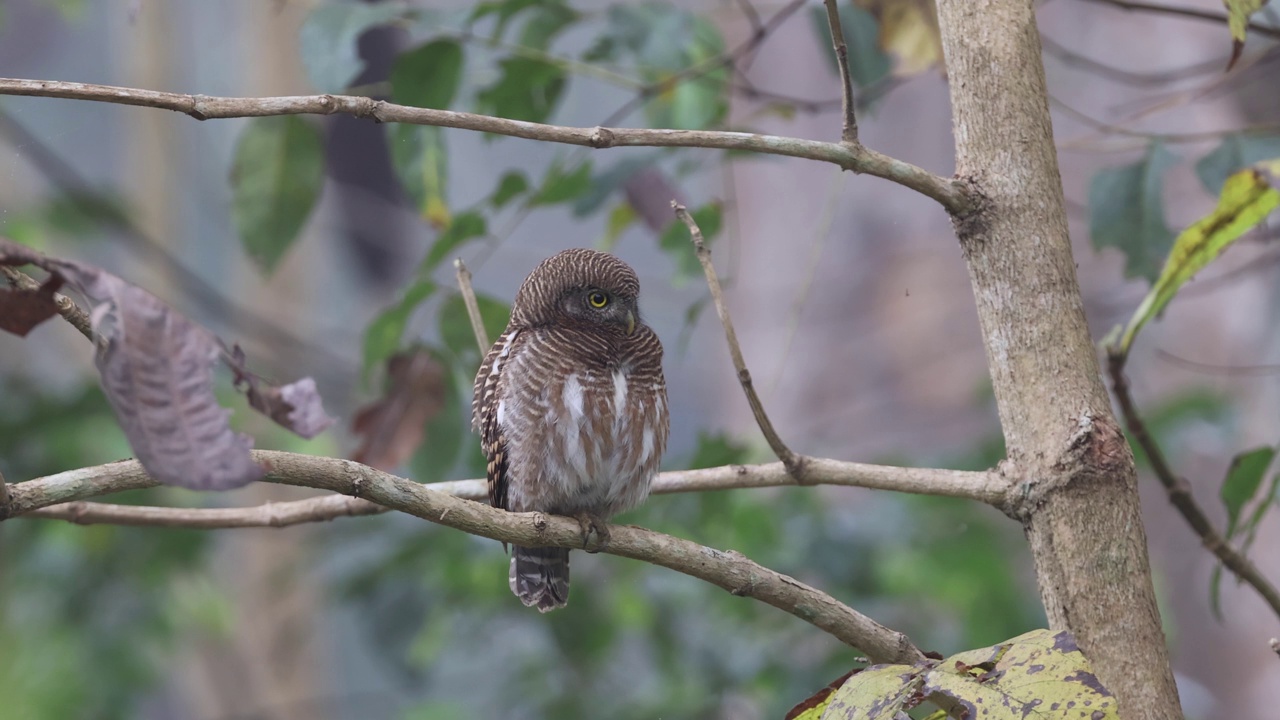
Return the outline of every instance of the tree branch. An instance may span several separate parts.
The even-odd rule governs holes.
[[[718,276],[711,261],[710,252],[706,246],[700,228],[684,206],[673,200],[671,204],[677,216],[688,228],[697,258],[703,269],[715,307],[722,324],[734,367],[757,424],[775,455],[780,459],[791,475],[799,480],[806,458],[794,453],[783,441],[772,424],[754,387],[750,373],[746,365],[723,295]]]
[[[629,146],[658,147],[691,147],[747,151],[830,162],[844,169],[885,178],[933,198],[952,214],[964,215],[975,205],[966,188],[960,183],[855,144],[836,143],[741,132],[678,130],[666,129],[578,128],[512,120],[470,113],[412,107],[361,97],[338,95],[245,98],[192,95],[83,83],[0,78],[0,95],[45,97],[83,100],[173,110],[200,120],[300,114],[343,114],[380,121],[455,128],[600,149]]]
[[[1108,352],[1108,370],[1114,392],[1126,426],[1150,461],[1154,474],[1165,490],[1171,503],[1179,512],[1207,549],[1232,573],[1240,580],[1249,584],[1258,592],[1276,615],[1280,619],[1280,594],[1248,557],[1237,551],[1214,527],[1196,501],[1186,480],[1175,474],[1154,438],[1149,432],[1132,399],[1127,378],[1124,373],[1125,357],[1114,352]]]
[[[11,498],[8,490],[8,486],[4,478],[3,473],[0,473],[0,521],[2,521],[10,516]]]
[[[327,497],[271,504],[270,512],[256,507],[229,509],[150,508],[138,510],[141,506],[86,503],[77,509],[68,509],[65,504],[122,491],[155,487],[159,484],[146,474],[136,461],[131,460],[78,469],[10,485],[12,516],[67,519],[84,524],[119,521],[123,524],[191,527],[207,529],[241,527],[282,527],[303,522],[324,521],[343,516],[373,514],[372,508],[345,506]],[[798,482],[780,462],[761,465],[731,465],[714,468],[661,473],[652,485],[652,494],[806,485],[846,486],[972,499],[1001,508],[1012,486],[996,473],[870,465],[820,458],[806,458]],[[433,491],[471,500],[482,500],[488,495],[484,479],[450,481],[425,485]],[[347,460],[299,455],[285,452],[256,450],[252,456],[267,467],[295,466],[299,457],[335,465],[360,465]],[[285,484],[306,485],[304,480]]]
[[[1220,24],[1228,24],[1228,17],[1222,14],[1193,8],[1166,5],[1144,2],[1132,2],[1125,0],[1087,0],[1096,4],[1108,5],[1121,10],[1133,12],[1145,12],[1170,15]],[[1248,30],[1256,34],[1275,39],[1280,39],[1280,28],[1274,28],[1251,21],[1247,26]]]
[[[576,520],[537,513],[511,513],[458,497],[450,492],[480,494],[484,488],[477,480],[426,486],[349,461],[278,452],[255,451],[254,457],[269,468],[268,481],[322,489],[371,502],[469,533],[525,547],[582,548],[581,531]],[[707,581],[740,596],[751,597],[791,613],[867,654],[875,662],[913,663],[924,657],[905,635],[882,626],[822,592],[758,564],[737,553],[719,551],[689,541],[631,526],[610,526],[610,542],[603,552],[659,565]],[[124,461],[60,474],[11,486],[14,509],[22,513],[48,503],[104,492],[154,485],[136,461]],[[706,470],[675,474],[690,487],[705,479]],[[347,503],[347,514],[361,514],[365,506]]]
[[[836,0],[824,0],[834,50],[836,55],[839,74],[842,85],[842,140],[847,143],[858,143],[858,132],[853,95],[852,82],[848,65],[848,49],[843,33]]]
[[[60,293],[54,293],[54,300],[58,313],[91,342],[95,341],[91,320],[88,314],[77,306],[69,297]],[[10,266],[0,266],[0,273],[17,289],[30,292],[39,291],[40,283],[24,273]]]

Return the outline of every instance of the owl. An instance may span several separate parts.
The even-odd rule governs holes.
[[[638,308],[639,282],[633,269],[613,255],[588,249],[569,249],[541,262],[524,281],[516,294],[509,323],[482,361],[474,383],[473,429],[480,434],[487,460],[488,493],[492,506],[515,512],[535,511],[577,518],[585,543],[594,529],[602,545],[608,543],[606,520],[643,502],[659,467],[669,434],[666,388],[662,368],[662,347],[654,331],[642,322]],[[524,604],[545,612],[567,605],[569,585],[569,550],[564,548],[513,548],[509,574],[510,589]]]

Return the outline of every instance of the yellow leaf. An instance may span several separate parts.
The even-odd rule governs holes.
[[[879,24],[879,44],[884,51],[897,57],[899,61],[893,72],[900,76],[918,74],[938,65],[942,59],[942,50],[936,8],[933,0],[854,0],[855,4],[871,13]]]
[[[1269,0],[1223,0],[1228,13],[1229,27],[1233,42],[1232,54],[1227,69],[1231,69],[1238,59],[1242,51],[1246,36],[1247,29],[1251,15],[1259,11]]]
[[[1159,277],[1127,325],[1119,344],[1120,354],[1127,354],[1135,335],[1148,320],[1160,313],[1184,283],[1218,256],[1238,238],[1265,219],[1269,213],[1280,205],[1280,191],[1273,189],[1262,171],[1255,167],[1237,172],[1229,177],[1223,187],[1217,207],[1209,214],[1182,232],[1176,240]],[[1280,169],[1280,160],[1260,164],[1261,167]]]

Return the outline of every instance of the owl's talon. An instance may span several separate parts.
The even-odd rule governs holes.
[[[602,551],[608,547],[610,535],[607,523],[600,517],[584,512],[575,516],[579,524],[583,543],[583,550],[594,554]],[[590,536],[594,531],[597,538],[597,546],[593,549],[588,548]]]

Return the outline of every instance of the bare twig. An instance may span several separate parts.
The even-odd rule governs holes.
[[[65,472],[13,485],[13,514],[21,517],[67,519],[81,524],[102,523],[188,527],[205,529],[243,527],[278,527],[376,512],[372,507],[343,505],[328,497],[273,503],[269,512],[258,507],[205,509],[144,507],[81,502],[86,499],[122,491],[154,487],[158,484],[133,460]],[[918,494],[966,498],[1001,508],[1011,487],[1007,480],[994,473],[872,465],[809,457],[802,468],[802,479],[798,482],[780,462],[761,465],[732,465],[713,468],[661,473],[653,484],[652,494],[806,485],[824,485],[868,488]],[[487,485],[483,479],[442,482],[427,485],[431,490],[474,501],[487,498]],[[274,467],[291,463],[295,457],[291,452],[254,451],[256,461]],[[82,503],[78,508],[67,508],[72,503]],[[347,463],[343,460],[328,459],[332,463]]]
[[[54,293],[54,300],[58,313],[77,330],[93,343],[94,336],[89,315],[81,309],[68,297],[59,293]],[[16,289],[27,291],[37,291],[41,284],[29,276],[9,266],[0,266],[0,271]]]
[[[1228,20],[1227,16],[1223,14],[1192,8],[1143,2],[1132,2],[1125,0],[1088,0],[1093,3],[1108,5],[1124,11],[1146,12],[1171,15],[1221,24],[1227,24]],[[1247,27],[1250,32],[1271,38],[1280,39],[1280,28],[1274,28],[1254,22],[1250,22]]]
[[[471,282],[472,275],[460,257],[454,260],[457,280],[477,343],[482,357],[491,347]]]
[[[1271,638],[1269,641],[1269,645],[1272,651],[1278,655],[1276,656],[1280,656],[1280,638]]]
[[[804,465],[808,459],[793,452],[781,439],[764,409],[761,401],[754,388],[750,373],[746,366],[726,304],[717,274],[711,262],[710,251],[706,246],[700,228],[684,206],[673,200],[672,206],[677,216],[688,228],[699,261],[703,269],[713,301],[722,324],[734,367],[756,421],[774,453],[797,481],[802,481]]]
[[[231,118],[302,114],[345,114],[377,121],[448,127],[600,149],[627,146],[666,147],[693,147],[748,151],[829,162],[847,170],[882,177],[931,197],[953,214],[964,215],[975,206],[965,185],[858,145],[738,132],[659,129],[579,128],[541,124],[468,113],[404,106],[364,97],[333,95],[245,98],[192,95],[81,83],[0,78],[0,94],[75,99],[174,110],[198,119]]]
[[[309,523],[330,521],[340,517],[368,516],[389,512],[388,508],[369,501],[342,495],[328,495],[301,501],[273,502],[246,508],[177,508],[76,501],[38,509],[28,513],[23,517],[59,519],[82,525],[99,524],[156,527],[177,527],[191,529],[280,528]]]
[[[852,81],[848,64],[848,51],[842,29],[836,0],[824,0],[834,49],[836,55],[839,74],[842,84],[842,111],[843,115],[842,140],[848,143],[858,143],[858,131],[855,110]]]
[[[751,597],[791,613],[869,655],[874,661],[913,663],[924,657],[905,635],[882,626],[822,592],[754,562],[737,553],[720,551],[678,538],[630,526],[610,526],[610,543],[601,551],[658,565],[707,581],[740,596]],[[269,481],[322,489],[363,499],[437,523],[518,546],[582,548],[581,530],[576,520],[537,513],[511,513],[468,500],[349,461],[285,453],[258,451],[254,458],[269,465]],[[126,461],[13,485],[14,508],[31,507],[32,501],[61,493],[66,500],[88,489],[135,487],[151,480],[135,461]]]
[[[1223,565],[1240,580],[1249,584],[1260,594],[1276,615],[1280,618],[1280,593],[1248,558],[1236,550],[1213,526],[1194,498],[1188,482],[1174,473],[1157,443],[1146,427],[1133,402],[1124,370],[1125,357],[1113,352],[1108,352],[1108,369],[1114,392],[1127,428],[1147,456],[1156,477],[1166,491],[1170,501],[1198,536],[1203,546],[1216,556]]]

